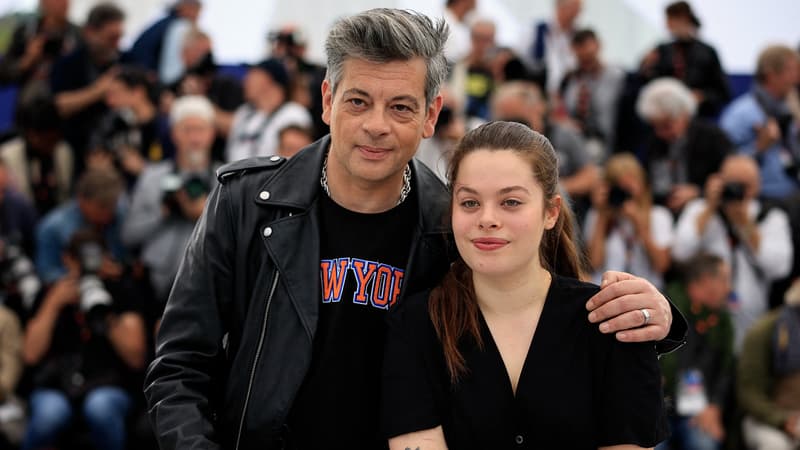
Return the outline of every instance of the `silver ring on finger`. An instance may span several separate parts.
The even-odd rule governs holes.
[[[651,315],[649,311],[647,309],[644,308],[639,310],[642,314],[644,321],[643,325],[641,326],[645,326],[648,325],[651,320]]]

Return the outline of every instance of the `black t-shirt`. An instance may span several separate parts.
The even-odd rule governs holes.
[[[411,245],[412,235],[418,214],[415,196],[411,195],[401,205],[380,214],[361,214],[350,211],[338,205],[321,191],[320,198],[320,271],[322,294],[319,320],[315,337],[311,367],[290,412],[288,423],[292,448],[301,449],[342,448],[363,449],[386,448],[386,441],[380,438],[378,426],[381,369],[385,339],[387,310],[395,304],[401,288]]]
[[[427,294],[407,298],[403,306],[391,314],[383,378],[381,427],[384,435],[391,437],[442,425],[449,449],[592,449],[607,445],[630,444],[652,447],[666,437],[666,423],[657,355],[653,343],[621,344],[611,335],[603,335],[588,320],[584,304],[597,290],[597,286],[554,275],[514,396],[504,364],[484,319],[480,315],[480,328],[484,346],[482,351],[471,337],[463,339],[460,346],[468,371],[457,385],[451,384],[442,349],[427,311]]]

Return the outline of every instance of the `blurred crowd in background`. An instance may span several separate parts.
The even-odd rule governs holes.
[[[77,448],[115,449],[156,448],[143,413],[142,375],[152,356],[160,317],[187,242],[223,163],[256,156],[288,158],[329,131],[321,119],[320,87],[326,69],[308,61],[302,24],[283,26],[264,37],[269,49],[257,65],[223,67],[215,62],[210,36],[196,25],[203,6],[199,0],[178,0],[124,52],[120,48],[126,13],[112,3],[96,4],[81,25],[68,21],[69,0],[40,0],[38,11],[12,23],[6,48],[0,50],[0,84],[17,91],[13,128],[0,136],[0,449]],[[519,121],[548,136],[558,153],[562,192],[575,207],[588,261],[597,281],[604,270],[623,270],[647,278],[669,295],[691,324],[687,346],[661,359],[673,438],[658,449],[797,449],[800,442],[800,285],[795,281],[800,271],[800,58],[797,43],[777,43],[761,49],[750,87],[735,96],[715,49],[698,37],[702,21],[685,1],[669,4],[663,16],[672,37],[649,51],[634,71],[604,63],[601,35],[576,25],[582,6],[581,0],[554,0],[554,17],[543,18],[520,41],[525,53],[495,44],[496,24],[474,14],[476,0],[447,0],[444,18],[452,28],[447,50],[451,71],[434,137],[423,141],[417,155],[444,180],[450,151],[467,130],[489,120]]]

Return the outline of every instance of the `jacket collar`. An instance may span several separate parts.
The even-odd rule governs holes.
[[[309,209],[318,194],[320,186],[318,182],[322,169],[322,165],[330,143],[330,135],[327,135],[304,149],[288,160],[271,176],[267,179],[258,191],[250,194],[258,204],[289,207],[304,210]],[[269,196],[262,195],[265,191]]]

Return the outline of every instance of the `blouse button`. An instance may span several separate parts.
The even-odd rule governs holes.
[[[517,435],[515,438],[515,440],[516,444],[521,445],[523,444],[524,440],[523,436],[521,435]]]
[[[270,237],[272,235],[273,231],[271,227],[266,227],[263,231],[263,235],[266,237]]]
[[[259,198],[264,201],[269,200],[270,196],[270,193],[267,191],[263,191],[259,193]]]

